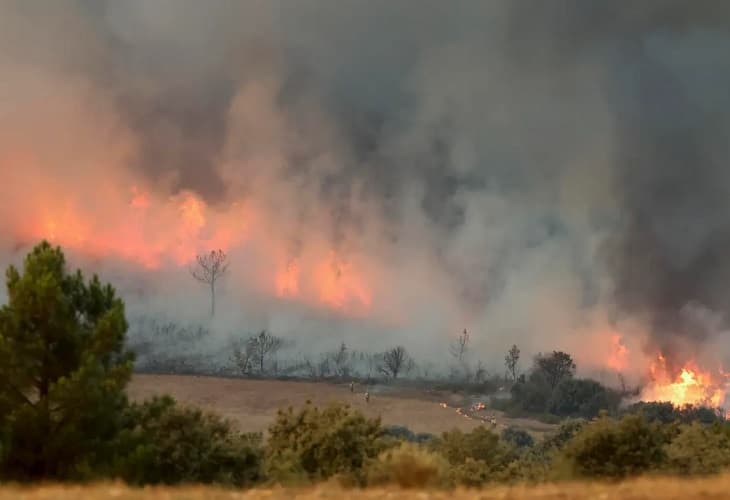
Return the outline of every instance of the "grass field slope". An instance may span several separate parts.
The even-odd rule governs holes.
[[[456,428],[469,431],[482,424],[479,420],[467,418],[456,413],[454,406],[459,404],[460,396],[432,392],[418,391],[387,387],[388,392],[356,385],[354,393],[350,392],[349,385],[318,382],[240,379],[198,376],[136,374],[128,388],[129,395],[137,401],[157,395],[170,394],[183,403],[206,408],[232,420],[245,431],[264,431],[274,420],[277,410],[304,405],[308,400],[318,406],[324,406],[332,402],[340,402],[349,404],[369,417],[380,417],[385,425],[404,425],[414,431],[436,434]],[[500,412],[486,409],[484,413],[497,415],[499,429],[512,425],[522,428],[537,436],[554,429],[555,426],[528,419],[508,419]],[[370,390],[372,397],[367,404],[364,398],[364,390]],[[442,407],[441,402],[449,403],[448,407]]]

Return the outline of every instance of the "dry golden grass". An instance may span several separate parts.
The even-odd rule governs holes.
[[[722,499],[730,498],[730,475],[701,479],[661,478],[641,478],[616,484],[596,483],[569,483],[532,486],[496,487],[476,491],[406,491],[393,489],[344,490],[328,485],[305,489],[287,489],[281,488],[240,491],[201,487],[131,489],[123,485],[109,484],[84,487],[80,486],[0,487],[0,500],[101,500],[105,499],[126,500],[138,499],[147,500],[160,500],[287,499],[291,498],[312,499],[374,499],[378,498],[395,499],[502,499],[506,500],[529,499],[552,500],[584,499],[599,500],[642,500],[657,499],[661,500]]]

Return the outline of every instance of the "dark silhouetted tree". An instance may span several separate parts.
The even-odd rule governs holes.
[[[264,330],[249,339],[249,346],[253,359],[258,365],[259,373],[264,374],[265,372],[266,360],[272,358],[283,347],[284,343],[283,339],[275,336]]]
[[[534,371],[540,372],[552,390],[554,390],[560,382],[568,378],[572,378],[576,370],[576,366],[571,356],[565,352],[559,351],[554,351],[548,355],[538,354],[535,359]]]
[[[385,375],[395,380],[405,367],[409,360],[409,357],[406,350],[403,346],[398,346],[383,353],[383,364],[380,369]]]
[[[516,382],[518,377],[519,373],[518,365],[520,357],[520,352],[519,348],[514,344],[510,349],[505,357],[505,364],[507,371],[513,382]]]
[[[221,250],[214,250],[207,254],[201,254],[196,257],[197,265],[194,269],[191,269],[191,274],[196,280],[209,286],[211,294],[211,316],[214,316],[215,312],[216,286],[218,280],[222,278],[228,270],[227,255]]]
[[[463,362],[465,356],[468,350],[470,337],[468,332],[465,328],[456,340],[454,340],[450,346],[450,352],[453,357],[459,362]]]

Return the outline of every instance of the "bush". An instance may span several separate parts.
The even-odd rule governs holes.
[[[579,433],[586,426],[587,422],[582,419],[569,419],[564,421],[556,431],[548,435],[536,446],[544,452],[553,451],[559,451]]]
[[[246,486],[260,480],[263,455],[261,447],[261,436],[257,434],[243,434],[233,430],[231,423],[215,415],[194,408],[180,407],[171,397],[161,397],[139,404],[131,405],[125,413],[126,427],[119,437],[118,446],[120,452],[114,473],[129,483],[138,484],[218,483],[236,486]]]
[[[476,460],[468,456],[463,463],[453,466],[451,470],[451,482],[456,485],[471,488],[477,488],[482,486],[486,483],[498,479],[495,475],[493,468],[489,464],[482,460]]]
[[[513,447],[501,441],[497,435],[484,427],[480,426],[468,433],[457,430],[443,433],[441,437],[431,442],[430,449],[446,458],[450,464],[457,467],[465,466],[468,471],[478,467],[480,471],[479,475],[485,479],[490,478],[494,480],[502,473],[510,462],[516,458]],[[469,458],[477,463],[465,465]]]
[[[719,472],[730,465],[730,437],[727,430],[718,425],[707,426],[696,422],[690,425],[682,426],[678,435],[666,447],[668,470],[675,473],[684,474],[709,474]]]
[[[562,380],[555,389],[548,404],[548,411],[553,414],[566,417],[575,417],[592,418],[598,415],[600,411],[605,410],[612,414],[617,411],[621,398],[620,394],[602,385],[596,381],[588,379],[569,379]]]
[[[404,440],[409,442],[420,443],[425,443],[435,438],[435,436],[429,433],[415,433],[406,427],[404,426],[392,425],[384,428],[384,436],[393,438],[402,441]]]
[[[631,405],[625,411],[626,414],[639,414],[645,417],[649,421],[655,421],[663,423],[669,423],[676,422],[688,424],[696,421],[707,424],[725,421],[723,414],[719,410],[707,407],[688,404],[681,406],[676,406],[669,402],[643,402],[643,401]]]
[[[501,432],[501,439],[517,448],[521,448],[532,447],[534,444],[534,439],[529,433],[524,430],[511,426]]]
[[[442,487],[449,485],[449,466],[447,461],[440,455],[413,443],[403,442],[399,446],[382,452],[374,463],[369,466],[367,471],[368,485],[396,484],[402,488]]]
[[[670,440],[668,430],[659,424],[647,422],[642,416],[631,415],[617,421],[605,416],[583,427],[565,447],[562,453],[572,473],[580,477],[623,477],[637,474],[662,467],[667,459],[664,445]]]
[[[276,421],[270,426],[267,444],[266,471],[270,479],[286,482],[293,478],[313,480],[325,479],[335,475],[358,476],[362,471],[363,464],[370,458],[375,458],[384,448],[383,431],[379,419],[367,419],[360,412],[345,405],[333,405],[323,410],[317,408],[308,403],[303,408],[295,413],[291,407],[286,411],[279,411]]]
[[[526,379],[522,376],[519,381],[512,386],[511,391],[512,403],[515,407],[528,412],[537,413],[545,413],[547,409],[552,390],[544,376],[539,372],[534,372]]]

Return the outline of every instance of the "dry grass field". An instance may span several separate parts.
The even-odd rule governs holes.
[[[497,487],[474,491],[406,491],[393,489],[343,490],[333,486],[321,486],[309,489],[285,489],[281,488],[240,491],[201,487],[132,489],[120,485],[103,485],[84,487],[47,486],[23,488],[5,487],[0,489],[0,500],[112,500],[179,500],[288,499],[292,498],[311,499],[448,499],[453,500],[486,499],[593,500],[689,500],[698,499],[709,500],[730,498],[730,474],[718,477],[703,479],[657,478],[642,478],[615,484],[595,483],[570,483],[529,486]]]
[[[404,425],[415,432],[439,433],[456,428],[467,431],[483,423],[458,414],[453,407],[445,408],[438,403],[445,401],[453,405],[459,404],[447,394],[428,393],[411,390],[386,393],[373,393],[369,403],[365,402],[363,394],[365,388],[356,386],[354,394],[350,392],[349,386],[326,383],[295,381],[259,380],[171,375],[145,375],[139,374],[134,376],[128,390],[132,399],[139,400],[155,395],[170,394],[183,403],[196,405],[216,412],[231,419],[247,431],[264,431],[273,420],[278,409],[290,406],[299,407],[309,400],[320,406],[335,401],[348,403],[370,417],[380,416],[385,425]],[[491,412],[487,409],[483,413],[496,415],[499,429],[512,424],[523,428],[536,435],[552,430],[554,426],[526,419],[507,419],[499,412]]]

